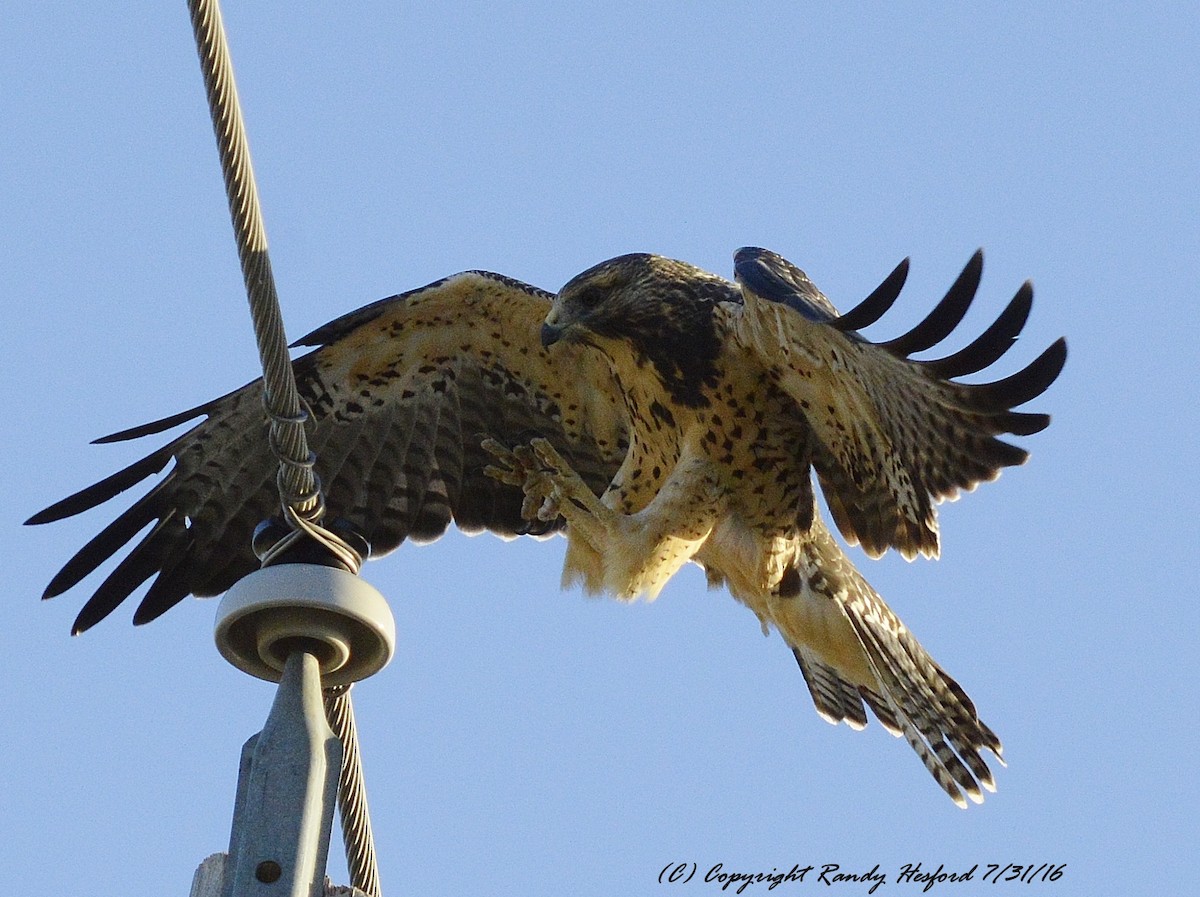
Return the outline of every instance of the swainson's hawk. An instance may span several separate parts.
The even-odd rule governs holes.
[[[904,735],[943,789],[961,806],[994,785],[982,751],[1000,755],[1000,743],[960,686],[939,667],[845,556],[818,513],[812,471],[842,536],[874,557],[893,547],[909,557],[939,550],[935,504],[1026,460],[1026,452],[996,437],[1041,431],[1049,417],[1011,410],[1045,391],[1066,361],[1061,339],[1020,372],[991,383],[968,385],[954,379],[988,367],[1012,346],[1030,311],[1032,290],[1024,285],[993,325],[965,348],[937,360],[912,360],[955,330],[976,293],[983,261],[978,253],[927,318],[903,336],[876,344],[858,333],[886,312],[904,284],[904,262],[863,303],[842,317],[801,271],[771,251],[744,248],[734,257],[737,284],[677,261],[643,253],[611,259],[577,276],[555,295],[499,275],[472,270],[367,306],[316,330],[297,344],[319,347],[294,363],[330,518],[343,518],[370,542],[372,557],[392,551],[405,539],[434,540],[454,521],[463,531],[568,535],[564,582],[622,598],[653,597],[686,561],[694,561],[789,643],[822,718],[860,728],[868,722],[864,702],[890,732]],[[74,625],[77,633],[95,624],[152,577],[133,619],[146,623],[188,595],[218,595],[259,565],[250,547],[254,526],[278,512],[274,459],[267,446],[261,380],[188,411],[104,438],[108,442],[145,436],[203,416],[204,420],[137,463],[35,515],[39,524],[89,510],[175,462],[168,474],[73,557],[45,590],[48,598],[70,589],[153,523],[88,600]]]

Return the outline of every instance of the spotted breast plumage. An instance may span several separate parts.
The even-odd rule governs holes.
[[[965,348],[937,360],[911,360],[955,330],[977,291],[983,261],[978,253],[929,316],[903,336],[877,344],[858,333],[890,309],[906,279],[905,261],[863,302],[842,316],[798,268],[773,252],[748,247],[735,254],[736,284],[681,262],[643,253],[614,258],[576,276],[555,295],[493,273],[469,271],[348,313],[297,342],[318,348],[294,362],[330,516],[343,519],[370,543],[372,557],[388,553],[406,539],[434,540],[454,521],[464,531],[568,536],[563,582],[624,599],[653,598],[684,563],[695,562],[791,647],[820,716],[861,729],[868,707],[889,731],[905,737],[942,788],[961,806],[995,787],[983,753],[1000,758],[1002,746],[961,687],[934,661],[852,564],[820,517],[813,473],[841,535],[875,557],[894,547],[907,557],[939,550],[935,504],[1026,460],[1026,453],[996,437],[1033,434],[1048,425],[1049,416],[1011,410],[1045,391],[1064,365],[1066,343],[1059,339],[1022,371],[991,383],[965,385],[954,378],[986,369],[1012,346],[1030,311],[1032,290],[1023,286],[997,320]],[[77,633],[95,624],[152,578],[133,617],[138,624],[153,619],[188,595],[217,595],[257,566],[250,534],[277,510],[273,459],[267,447],[260,380],[189,411],[104,438],[109,442],[149,435],[204,416],[204,420],[137,463],[37,514],[29,522],[42,524],[90,509],[175,463],[168,474],[75,555],[47,586],[46,598],[71,589],[153,524],[99,586],[76,620]]]

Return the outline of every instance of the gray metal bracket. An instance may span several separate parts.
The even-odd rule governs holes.
[[[324,892],[325,871],[343,747],[328,726],[324,710],[319,662],[314,655],[295,650],[286,660],[275,698],[263,730],[245,743],[241,757],[226,876],[222,892],[227,897],[320,897]]]

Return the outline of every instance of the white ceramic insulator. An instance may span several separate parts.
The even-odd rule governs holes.
[[[323,687],[345,685],[369,677],[389,663],[395,648],[395,622],[387,602],[377,590],[358,576],[338,568],[306,564],[278,564],[255,572],[243,578],[228,591],[219,605],[214,636],[218,649],[231,664],[258,678],[278,682],[288,655],[299,649],[318,657]]]

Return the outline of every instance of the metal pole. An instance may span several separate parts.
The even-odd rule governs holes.
[[[299,650],[289,656],[268,718],[262,731],[248,740],[243,749],[232,828],[227,878],[222,892],[229,897],[322,897],[326,863],[343,748],[326,721],[318,658]]]

